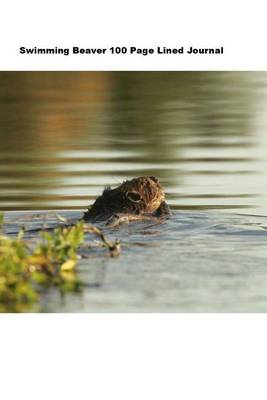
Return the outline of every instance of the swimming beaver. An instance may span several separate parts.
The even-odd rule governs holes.
[[[165,195],[163,189],[158,180],[158,179],[153,176],[145,177],[147,176],[125,181],[120,185],[114,189],[106,187],[100,197],[98,197],[94,203],[83,216],[84,220],[92,222],[108,220],[108,225],[116,226],[123,220],[144,219],[149,216],[158,217],[170,215],[170,211],[169,207],[165,201]]]

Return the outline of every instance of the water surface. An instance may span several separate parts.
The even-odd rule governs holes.
[[[44,209],[84,209],[101,191],[105,184],[117,185],[121,180],[139,175],[153,174],[158,176],[165,188],[170,204],[177,209],[213,209],[267,214],[267,165],[266,116],[267,98],[266,87],[267,73],[226,72],[12,72],[0,72],[0,206],[1,210]]]
[[[25,214],[16,213],[25,209],[28,217],[36,210],[58,210],[77,219],[106,185],[116,186],[122,180],[142,175],[156,175],[166,189],[166,195],[174,213],[172,218],[160,227],[144,226],[140,223],[123,227],[107,234],[123,239],[123,253],[118,259],[96,258],[79,267],[87,287],[82,294],[61,300],[51,291],[43,300],[43,310],[49,311],[265,311],[267,307],[266,219],[267,213],[267,74],[255,72],[0,72],[0,209],[4,211],[7,222]],[[19,229],[19,223],[7,229]],[[102,281],[95,287],[89,282]]]
[[[77,268],[79,279],[84,283],[80,293],[61,297],[57,290],[53,289],[42,295],[40,311],[59,312],[267,312],[267,268],[266,264],[267,254],[267,218],[247,215],[216,213],[212,211],[174,211],[171,218],[160,225],[154,221],[137,222],[123,225],[117,229],[105,228],[105,236],[111,240],[121,239],[122,254],[116,258],[109,258],[107,250],[95,248],[86,253],[88,258],[80,260]],[[22,224],[26,229],[26,238],[33,238],[37,234],[31,230],[44,226],[48,228],[60,224],[55,216],[46,212],[35,214],[31,212],[11,212],[6,214],[5,232],[14,235]],[[60,213],[70,220],[79,219],[83,213],[75,211],[67,211]],[[92,242],[93,237],[89,235],[85,241]]]

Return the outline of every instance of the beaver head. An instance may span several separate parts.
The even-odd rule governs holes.
[[[84,215],[84,219],[94,221],[98,220],[102,221],[107,219],[114,214],[119,213],[135,214],[152,213],[156,212],[156,211],[165,200],[165,194],[157,178],[153,176],[147,177],[140,177],[130,180],[125,181],[120,185],[114,189],[108,187],[103,191],[102,195],[98,197],[94,203]]]

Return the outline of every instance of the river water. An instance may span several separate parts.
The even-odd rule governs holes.
[[[69,295],[62,299],[52,290],[43,295],[42,311],[121,312],[125,311],[234,312],[265,312],[267,308],[267,115],[267,73],[258,72],[0,72],[0,209],[4,211],[7,233],[14,233],[26,220],[28,229],[35,224],[28,218],[41,210],[44,216],[53,209],[72,219],[79,218],[86,208],[107,185],[114,187],[123,180],[142,175],[156,175],[165,188],[167,199],[173,211],[172,217],[163,224],[133,223],[105,232],[109,237],[122,239],[122,255],[114,260],[104,254],[81,262],[77,270],[85,284],[81,293]]]

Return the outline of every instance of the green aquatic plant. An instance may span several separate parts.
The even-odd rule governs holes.
[[[0,235],[0,312],[11,311],[18,312],[28,308],[32,303],[36,302],[38,298],[38,294],[33,285],[33,282],[30,278],[29,269],[30,265],[28,261],[29,251],[25,242],[18,237],[14,239],[10,239]]]
[[[69,270],[74,268],[76,264],[77,260],[77,250],[80,245],[84,239],[83,220],[75,225],[70,227],[58,228],[54,229],[52,233],[46,232],[42,232],[41,234],[43,241],[38,245],[33,253],[33,257],[39,258],[43,260],[46,264],[51,266],[55,265],[59,265],[61,270]]]
[[[79,291],[81,284],[74,269],[79,258],[78,249],[84,242],[84,234],[89,232],[96,235],[101,239],[103,246],[108,248],[111,256],[119,255],[119,242],[111,243],[104,236],[101,230],[93,226],[85,224],[81,221],[71,226],[55,228],[52,232],[45,231],[41,232],[40,239],[33,244],[24,238],[24,231],[22,228],[15,239],[4,236],[2,232],[3,220],[3,215],[0,213],[0,312],[20,312],[31,308],[38,300],[41,292],[43,288],[52,286],[56,287],[63,293],[70,291]]]
[[[0,239],[0,312],[9,311],[16,312],[27,310],[38,300],[41,287],[46,286],[57,286],[62,292],[71,291],[75,291],[79,289],[79,282],[74,270],[78,257],[77,252],[78,246],[83,242],[83,227],[81,223],[69,228],[57,228],[51,233],[43,232],[41,241],[31,248],[27,241],[23,239],[24,233],[22,229],[15,239],[6,237],[1,234]]]

